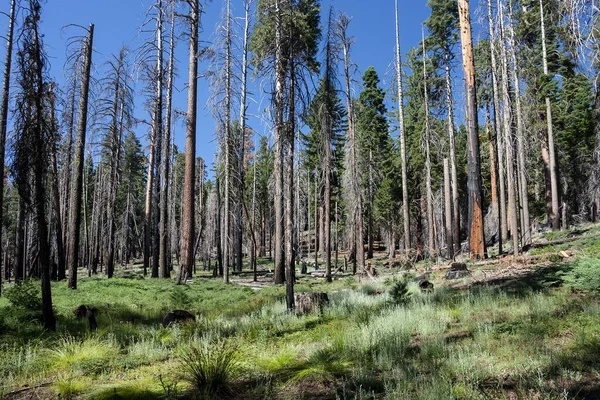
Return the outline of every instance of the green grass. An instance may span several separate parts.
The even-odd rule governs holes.
[[[283,287],[267,287],[259,291],[202,277],[187,286],[175,286],[172,280],[138,279],[132,271],[119,279],[82,278],[76,291],[69,290],[64,282],[53,284],[53,299],[58,321],[56,333],[44,333],[33,309],[25,300],[35,296],[40,282],[17,290],[0,300],[0,396],[19,388],[44,384],[62,398],[83,399],[212,398],[223,396],[233,398],[321,399],[410,399],[535,398],[552,399],[594,397],[600,382],[596,371],[600,368],[600,288],[596,244],[585,239],[575,242],[582,255],[569,264],[556,264],[501,286],[480,286],[458,291],[445,287],[434,273],[431,279],[436,284],[434,293],[423,293],[410,280],[399,297],[397,285],[404,278],[383,274],[378,282],[360,281],[358,277],[341,278],[328,285],[324,280],[300,277],[295,291],[328,291],[330,302],[322,314],[298,316],[286,312]],[[194,312],[197,321],[164,329],[161,324],[164,313],[176,307]],[[77,320],[72,312],[80,303],[97,307],[99,331],[90,332],[86,321]]]

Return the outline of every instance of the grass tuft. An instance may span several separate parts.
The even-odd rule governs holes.
[[[238,371],[239,367],[239,359],[237,347],[230,342],[224,341],[216,341],[208,342],[204,341],[193,345],[188,349],[183,351],[180,357],[184,374],[184,379],[192,385],[200,394],[210,396],[224,394],[228,392],[233,379]]]

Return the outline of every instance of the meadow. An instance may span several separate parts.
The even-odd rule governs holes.
[[[321,279],[299,275],[296,292],[327,291],[330,301],[321,314],[297,315],[286,312],[283,287],[267,285],[259,289],[223,282],[201,273],[185,286],[176,286],[173,281],[144,279],[136,268],[124,270],[117,279],[82,278],[77,291],[68,290],[65,282],[53,283],[53,300],[58,320],[56,333],[45,333],[39,323],[39,283],[5,284],[0,304],[0,398],[123,399],[588,399],[600,398],[600,273],[600,243],[585,237],[600,230],[597,226],[586,228],[580,239],[561,246],[535,249],[536,264],[508,266],[525,273],[487,281],[483,278],[507,265],[469,265],[473,276],[452,282],[443,280],[444,269],[432,262],[416,264],[412,270],[383,268],[384,259],[376,260],[379,273],[375,280],[366,276],[343,277],[330,284]],[[174,309],[187,309],[196,315],[195,322],[164,327],[160,324],[165,313]],[[74,318],[73,310],[82,303],[97,308],[98,330],[90,330],[87,320]],[[430,293],[419,290],[416,276],[426,272],[436,288]],[[568,249],[574,254],[566,259],[557,254]]]

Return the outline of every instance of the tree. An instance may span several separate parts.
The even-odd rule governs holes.
[[[490,68],[492,83],[492,92],[494,111],[494,125],[495,147],[497,150],[498,176],[498,190],[499,194],[498,215],[498,250],[500,255],[503,251],[503,242],[507,237],[506,191],[503,153],[503,147],[500,141],[500,132],[502,128],[502,122],[500,108],[498,78],[498,73],[496,49],[497,39],[496,41],[493,19],[491,0],[488,0],[488,17],[489,39]]]
[[[384,169],[384,164],[390,162],[392,142],[388,132],[388,122],[386,116],[387,110],[384,103],[385,93],[379,85],[379,78],[377,72],[370,66],[363,75],[363,90],[360,94],[357,105],[357,116],[356,129],[358,145],[360,149],[359,167],[362,180],[362,186],[366,191],[365,196],[367,200],[366,209],[367,218],[368,258],[373,258],[374,224],[373,203],[378,188],[383,178],[381,174]]]
[[[339,190],[340,175],[343,168],[343,148],[345,143],[343,133],[346,129],[346,111],[334,89],[333,82],[327,83],[327,76],[321,80],[316,93],[307,111],[305,121],[310,130],[308,134],[302,135],[306,154],[305,167],[310,176],[311,171],[315,171],[316,182],[323,182],[319,198],[319,203],[324,202],[325,235],[327,233],[327,225],[331,226],[331,207],[327,207],[327,201],[331,203],[332,193]],[[331,267],[331,261],[327,262],[327,258],[331,259],[331,247],[327,250],[327,242],[332,240],[325,238],[325,253],[326,267],[330,273]],[[310,198],[310,190],[306,193]],[[320,175],[321,179],[317,179]]]
[[[452,197],[452,211],[454,251],[452,256],[461,251],[460,228],[460,203],[457,172],[456,157],[453,95],[451,73],[454,56],[454,48],[458,40],[458,12],[456,0],[428,0],[428,5],[431,9],[431,16],[424,22],[431,34],[428,38],[434,53],[434,57],[441,59],[439,63],[444,70],[445,84],[447,127],[448,131]]]
[[[499,10],[500,18],[501,57],[502,94],[503,102],[503,131],[504,153],[506,157],[506,168],[508,205],[507,216],[507,220],[512,237],[513,253],[515,257],[518,255],[519,250],[517,209],[516,190],[517,176],[514,169],[514,148],[511,100],[509,90],[508,57],[505,43],[505,39],[504,21],[502,9]]]
[[[165,278],[170,276],[169,270],[171,257],[171,253],[168,246],[169,240],[168,223],[169,225],[169,211],[170,170],[171,158],[170,150],[171,144],[172,114],[172,102],[174,81],[175,57],[175,15],[174,4],[172,2],[169,44],[169,58],[167,72],[166,104],[164,134],[163,138],[162,155],[160,202],[159,231],[159,275]]]
[[[471,258],[483,259],[486,255],[483,220],[481,170],[477,110],[477,97],[471,28],[470,15],[468,0],[458,0],[458,4],[463,63],[466,85],[466,100],[468,131],[468,192],[469,200],[470,232],[469,238]]]
[[[82,53],[83,57],[81,86],[79,103],[77,132],[75,146],[75,154],[71,182],[73,182],[70,197],[69,232],[68,253],[67,260],[69,272],[68,286],[72,289],[77,289],[77,270],[79,262],[79,255],[81,215],[84,157],[84,153],[87,127],[88,109],[88,100],[90,84],[90,76],[92,61],[93,38],[94,32],[94,25],[90,24],[87,36],[83,42]]]
[[[254,63],[262,73],[273,72],[274,88],[272,98],[274,116],[274,135],[275,141],[274,162],[275,182],[274,186],[275,220],[275,271],[274,282],[280,284],[284,282],[286,268],[288,273],[286,292],[287,305],[290,310],[294,308],[293,289],[294,251],[293,241],[294,181],[293,176],[295,135],[296,131],[297,105],[303,94],[303,77],[308,73],[315,73],[320,66],[315,57],[321,33],[320,26],[319,2],[315,0],[260,0],[257,6],[257,23],[251,39],[250,47],[255,54]]]
[[[400,135],[399,133],[400,145],[400,151],[402,175],[403,220],[404,228],[404,246],[405,252],[409,251],[411,247],[410,224],[409,198],[408,187],[407,159],[406,150],[406,133],[404,121],[403,87],[402,78],[402,66],[400,46],[400,40],[398,16],[399,11],[398,0],[395,0],[395,7],[396,31],[396,72],[397,86],[398,108],[398,116]]]
[[[429,257],[435,257],[435,234],[434,230],[433,203],[431,160],[431,134],[429,108],[429,103],[427,77],[427,67],[426,58],[425,39],[423,33],[422,42],[423,79],[424,106],[425,124],[424,144],[425,148],[426,188],[427,225],[428,235]],[[454,143],[453,131],[451,137],[451,142]]]
[[[363,200],[360,191],[360,181],[358,171],[358,164],[357,160],[358,148],[355,129],[355,121],[354,102],[351,91],[351,84],[354,66],[350,59],[350,53],[354,38],[348,35],[348,31],[351,20],[348,16],[343,13],[339,15],[336,26],[336,32],[337,40],[341,47],[343,55],[344,87],[344,92],[346,104],[347,124],[347,133],[346,137],[348,150],[348,154],[346,158],[347,162],[345,170],[347,175],[346,179],[349,188],[346,191],[346,204],[349,210],[350,216],[349,226],[350,246],[350,257],[353,263],[353,273],[356,273],[357,266],[362,269],[364,265],[363,224]]]
[[[13,168],[19,193],[25,206],[33,212],[36,224],[35,239],[37,246],[36,263],[41,276],[42,298],[42,316],[44,328],[48,330],[55,330],[56,322],[53,311],[50,281],[50,259],[46,210],[46,175],[49,164],[50,145],[54,133],[51,129],[56,126],[51,124],[49,106],[51,105],[52,89],[47,79],[46,58],[39,29],[41,6],[37,0],[29,0],[27,13],[19,37],[19,49],[17,54],[18,76],[18,89],[16,103],[16,138],[14,146]]]
[[[105,256],[107,278],[113,278],[114,268],[116,243],[115,239],[116,223],[115,219],[117,191],[119,184],[120,169],[122,160],[122,150],[123,134],[133,125],[133,91],[130,85],[130,68],[127,60],[128,50],[124,47],[118,55],[108,62],[108,74],[102,81],[104,98],[102,100],[99,115],[106,121],[101,125],[107,131],[104,142],[105,150],[104,154],[108,164],[108,187],[106,203],[106,217],[108,232],[106,239]]]
[[[12,0],[11,5],[9,18],[8,33],[6,38],[7,44],[3,78],[3,82],[2,93],[0,101],[0,221],[3,221],[4,199],[4,175],[5,153],[5,147],[7,131],[8,117],[8,112],[12,58],[13,39],[14,33],[16,6],[16,0]],[[1,293],[1,288],[2,276],[1,272],[2,268],[0,266],[0,295]],[[0,249],[0,258],[3,255]],[[0,238],[2,233],[0,226]]]
[[[188,87],[188,104],[186,130],[185,159],[184,186],[182,220],[181,263],[176,283],[180,284],[185,281],[191,272],[194,264],[194,239],[195,225],[194,221],[195,201],[195,167],[196,133],[197,95],[198,53],[198,44],[201,13],[201,6],[199,0],[186,0],[190,10],[188,17],[190,26],[189,41],[189,64]]]
[[[558,169],[554,139],[554,134],[552,114],[552,107],[550,97],[546,95],[545,99],[546,107],[547,133],[548,139],[549,162],[549,166],[551,193],[551,210],[552,208],[551,222],[553,230],[558,230],[560,226],[559,195],[558,178]],[[548,80],[549,78],[548,58],[546,40],[546,28],[544,16],[544,10],[543,1],[539,0],[540,23],[541,31],[542,56],[543,64],[543,72]]]

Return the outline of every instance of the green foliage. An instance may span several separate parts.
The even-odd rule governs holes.
[[[27,280],[25,281],[17,281],[14,286],[6,290],[5,295],[12,305],[28,311],[36,312],[40,312],[42,307],[41,290],[39,286],[32,280]]]
[[[90,385],[90,382],[86,380],[81,377],[77,377],[67,373],[60,376],[56,381],[53,386],[58,393],[61,399],[67,400],[76,398],[80,394],[84,392],[86,388]]]
[[[390,300],[393,304],[399,305],[403,305],[407,304],[410,300],[411,295],[408,289],[408,283],[403,280],[394,282],[389,290]]]
[[[584,258],[573,263],[572,269],[562,274],[562,278],[565,285],[577,290],[587,290],[596,292],[600,292],[600,261],[595,258]]]
[[[364,294],[369,296],[373,296],[377,294],[378,294],[378,288],[374,285],[369,283],[365,283],[360,287],[360,291]]]
[[[192,300],[187,292],[188,288],[185,286],[178,285],[173,287],[169,296],[170,301],[171,305],[174,309],[182,309],[186,310],[190,308],[192,304]]]
[[[52,366],[55,371],[61,371],[70,372],[80,375],[96,375],[108,371],[115,364],[113,364],[118,355],[118,346],[113,342],[106,340],[102,340],[96,337],[91,337],[83,339],[68,336],[60,340],[55,349],[48,351],[48,357]]]
[[[223,341],[215,341],[213,342],[203,342],[195,344],[184,350],[180,357],[185,379],[200,393],[208,396],[212,396],[226,393],[239,367],[239,357],[237,349],[231,342]]]
[[[319,64],[316,58],[321,37],[320,18],[320,5],[318,0],[294,0],[290,2],[290,7],[281,7],[282,31],[289,34],[282,35],[282,52],[287,59],[293,58],[299,63],[305,65],[313,72],[319,71]],[[260,0],[257,5],[257,21],[250,40],[250,50],[255,56],[252,61],[258,68],[259,72],[265,65],[273,60],[275,55],[275,23],[276,19],[274,0]]]

